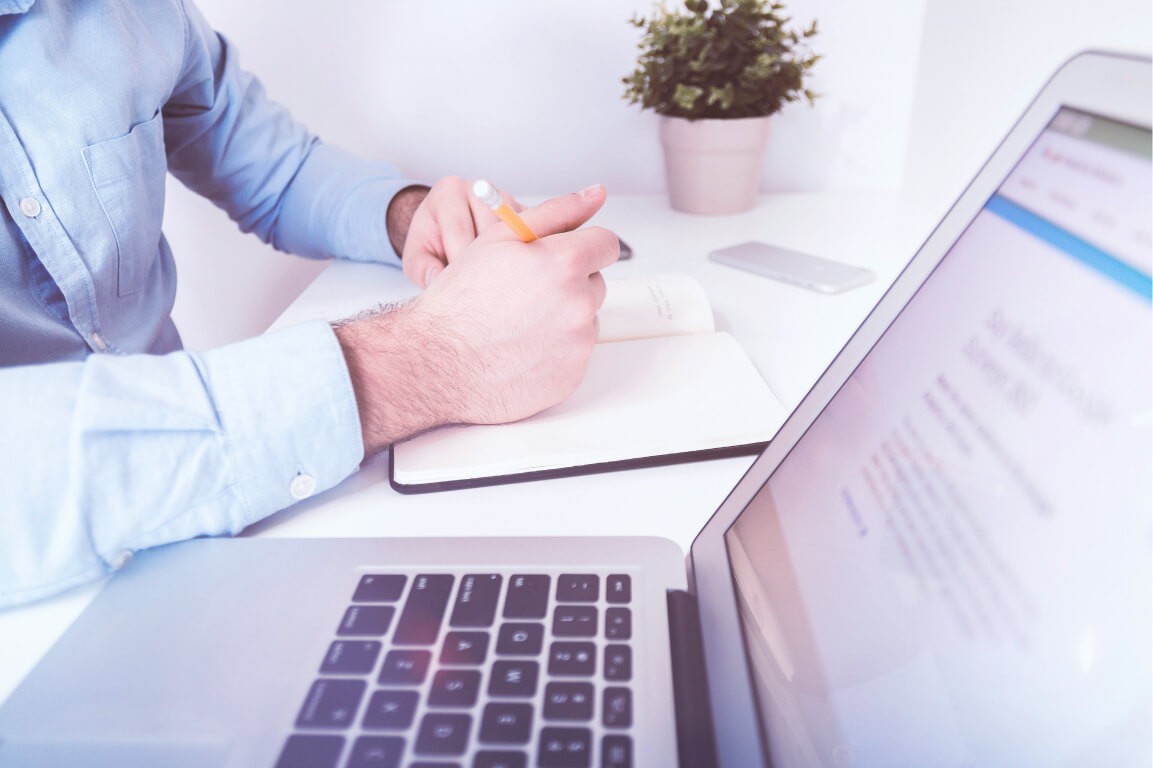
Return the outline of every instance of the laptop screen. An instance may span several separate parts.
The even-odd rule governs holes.
[[[725,535],[761,720],[774,765],[993,766],[1124,763],[1149,757],[1151,712],[1151,572],[1153,319],[1150,275],[1151,139],[1149,130],[1066,109],[1058,113]]]

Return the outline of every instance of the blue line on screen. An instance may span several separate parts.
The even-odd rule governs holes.
[[[1113,256],[1000,195],[994,195],[985,206],[986,210],[1025,230],[1141,296],[1148,301],[1153,301],[1153,279],[1147,274],[1119,260]]]

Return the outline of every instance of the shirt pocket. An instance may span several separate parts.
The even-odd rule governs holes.
[[[117,249],[117,295],[126,296],[141,290],[159,254],[163,213],[167,164],[164,146],[162,117],[158,111],[151,119],[136,125],[125,135],[87,146],[84,150],[84,157],[95,192],[112,229]]]

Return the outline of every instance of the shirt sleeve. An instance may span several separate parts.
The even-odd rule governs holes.
[[[314,258],[336,257],[355,260],[396,263],[398,258],[388,239],[385,219],[386,207],[400,189],[420,182],[403,178],[396,167],[386,162],[362,160],[335,146],[325,144],[294,119],[286,109],[268,98],[259,80],[240,68],[235,48],[213,30],[192,3],[185,2],[187,19],[184,65],[179,81],[162,111],[169,170],[188,187],[222,207],[243,231],[253,233],[279,250]]]
[[[178,352],[167,355],[93,356],[82,362],[0,369],[0,421],[4,426],[0,464],[9,469],[0,507],[0,541],[5,542],[0,564],[0,607],[33,600],[96,578],[123,563],[133,551],[203,535],[231,534],[309,494],[331,487],[356,470],[364,455],[356,401],[338,341],[327,323],[316,321],[203,353]]]

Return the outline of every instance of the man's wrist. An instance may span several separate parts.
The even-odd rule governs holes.
[[[414,214],[430,191],[430,187],[423,185],[411,185],[398,191],[390,202],[386,211],[386,227],[390,243],[398,256],[401,257]]]
[[[430,332],[411,305],[389,307],[334,325],[334,331],[343,352],[356,399],[366,457],[378,452],[393,443],[428,429],[455,421],[454,416],[462,412],[459,391],[453,385],[460,377],[459,372],[452,370],[456,355],[444,331]]]

